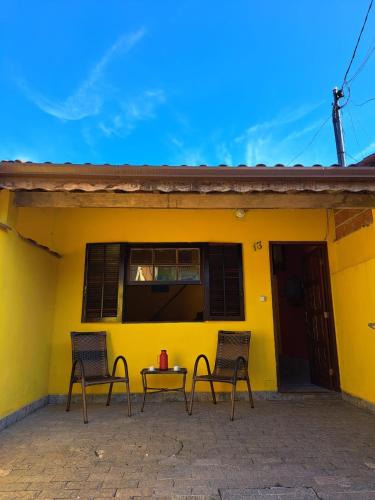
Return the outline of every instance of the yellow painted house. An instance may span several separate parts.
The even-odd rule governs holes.
[[[349,400],[373,410],[375,406],[375,235],[373,220],[375,204],[375,157],[371,157],[350,167],[294,166],[216,167],[42,164],[3,161],[0,165],[0,428],[67,393],[71,366],[70,331],[106,331],[111,359],[122,353],[128,361],[132,394],[142,392],[140,369],[154,364],[161,349],[168,350],[170,364],[184,366],[188,371],[188,389],[196,356],[202,352],[214,361],[218,330],[251,330],[250,376],[256,397],[274,397],[277,392],[339,391]],[[202,383],[197,390],[208,391]]]

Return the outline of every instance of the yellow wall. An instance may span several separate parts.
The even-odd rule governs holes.
[[[168,350],[171,365],[177,364],[186,366],[191,373],[196,356],[200,353],[206,353],[210,360],[214,359],[218,329],[249,329],[253,333],[250,360],[253,389],[276,391],[276,374],[268,241],[322,241],[326,234],[326,211],[312,210],[297,211],[257,210],[249,211],[243,220],[236,219],[233,210],[206,211],[202,210],[78,209],[56,209],[49,212],[35,209],[20,209],[19,229],[31,236],[37,231],[46,244],[58,250],[64,257],[58,261],[58,282],[51,356],[49,386],[49,394],[65,394],[67,390],[71,365],[70,330],[87,331],[104,329],[108,332],[111,357],[124,353],[129,363],[132,391],[141,392],[140,368],[156,363],[156,356],[163,347]],[[82,292],[86,243],[99,241],[163,242],[243,242],[244,281],[246,320],[242,322],[213,322],[191,323],[115,324],[111,323],[81,324]],[[54,221],[54,231],[47,234],[40,234],[40,217]],[[263,249],[256,251],[252,248],[253,242],[262,240]],[[198,390],[208,391],[205,384],[200,384]],[[266,303],[259,300],[261,295],[268,297]]]
[[[276,374],[268,241],[323,241],[327,235],[326,211],[249,210],[244,220],[235,219],[233,211],[90,209],[18,209],[17,227],[22,233],[62,253],[60,261],[18,239],[15,233],[0,232],[0,263],[2,295],[5,299],[0,306],[0,333],[4,338],[0,355],[9,358],[22,356],[21,372],[27,375],[27,383],[19,376],[10,385],[10,373],[0,379],[0,391],[12,394],[7,403],[0,406],[0,416],[44,394],[65,394],[67,389],[71,359],[69,331],[107,330],[109,339],[110,358],[122,353],[127,357],[130,369],[132,391],[141,392],[139,371],[143,367],[156,363],[156,356],[163,347],[168,350],[171,364],[185,365],[191,372],[196,355],[202,352],[214,359],[218,328],[252,330],[251,369],[254,390],[276,390]],[[161,242],[241,242],[243,246],[246,321],[240,322],[165,323],[155,324],[81,324],[81,312],[85,249],[86,243],[99,241]],[[375,380],[373,374],[375,354],[375,333],[366,325],[375,319],[375,237],[373,225],[335,242],[333,228],[329,232],[329,253],[341,382],[342,390],[375,403]],[[4,215],[7,202],[1,192],[0,211],[2,222],[9,222]],[[47,384],[50,330],[52,334],[48,389]],[[263,249],[254,251],[254,241],[262,241]],[[56,267],[57,271],[56,304],[53,291]],[[14,318],[10,310],[23,311]],[[267,296],[267,302],[259,302],[260,295]],[[19,282],[23,282],[23,293],[19,293]],[[33,355],[29,357],[31,341]],[[199,389],[208,390],[203,383]]]
[[[7,224],[8,220],[10,204],[10,200],[11,196],[9,191],[8,191],[2,190],[4,191],[0,191],[0,223]]]
[[[356,232],[330,245],[331,276],[336,324],[336,329],[342,390],[356,397],[375,403],[375,331],[368,327],[368,322],[375,322],[375,233],[374,224]]]
[[[48,394],[48,377],[50,353],[50,340],[53,322],[57,260],[42,250],[22,240],[17,234],[15,230],[7,231],[0,230],[0,418]],[[0,191],[0,221],[15,228],[18,211],[9,207],[10,198],[8,192]]]
[[[123,353],[129,362],[132,392],[141,392],[139,371],[143,367],[156,363],[156,356],[163,347],[168,350],[171,364],[185,365],[191,372],[196,355],[203,352],[213,361],[216,347],[217,331],[222,328],[251,330],[253,334],[250,361],[253,389],[275,391],[276,387],[276,372],[268,241],[323,241],[327,235],[326,212],[317,210],[251,210],[243,220],[236,219],[232,210],[205,211],[200,210],[52,209],[16,209],[12,206],[10,192],[0,191],[0,222],[10,225],[14,230],[0,232],[0,418],[45,395],[66,393],[71,365],[70,330],[106,330],[108,334],[110,358]],[[86,243],[99,241],[161,242],[239,242],[243,244],[244,283],[246,320],[242,322],[165,323],[143,324],[81,324],[82,292]],[[335,242],[332,225],[329,232],[329,254],[341,383],[343,391],[366,400],[375,403],[374,361],[375,357],[375,332],[367,327],[369,322],[375,322],[375,230],[373,225]],[[21,239],[16,231],[62,253],[60,260]],[[262,241],[262,249],[254,251],[252,244],[257,241]],[[259,300],[261,295],[268,297],[266,303]],[[204,383],[197,389],[208,390]]]

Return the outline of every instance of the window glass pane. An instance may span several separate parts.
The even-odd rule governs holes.
[[[130,263],[133,264],[147,264],[151,265],[153,261],[152,258],[153,254],[153,250],[151,249],[131,249],[130,258]]]
[[[199,264],[200,260],[200,253],[199,249],[192,248],[190,249],[178,249],[178,263],[181,264]]]
[[[131,265],[130,267],[130,271],[129,280],[132,281],[153,281],[153,266],[149,266]]]
[[[177,276],[176,267],[174,266],[155,266],[155,281],[175,281],[177,280]]]
[[[178,280],[181,281],[200,281],[200,267],[197,265],[193,266],[179,266],[178,269]]]
[[[170,265],[176,264],[176,249],[172,248],[169,248],[165,249],[155,249],[155,265],[159,264]]]

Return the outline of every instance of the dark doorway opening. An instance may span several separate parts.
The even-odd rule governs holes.
[[[278,386],[280,392],[316,392],[328,390],[339,390],[340,386],[329,274],[327,252],[325,243],[271,243],[271,262],[275,333],[278,374]]]

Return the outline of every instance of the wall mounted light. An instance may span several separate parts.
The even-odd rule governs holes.
[[[248,212],[244,209],[237,209],[236,208],[235,213],[236,218],[241,219],[242,219],[246,216],[246,212]]]

